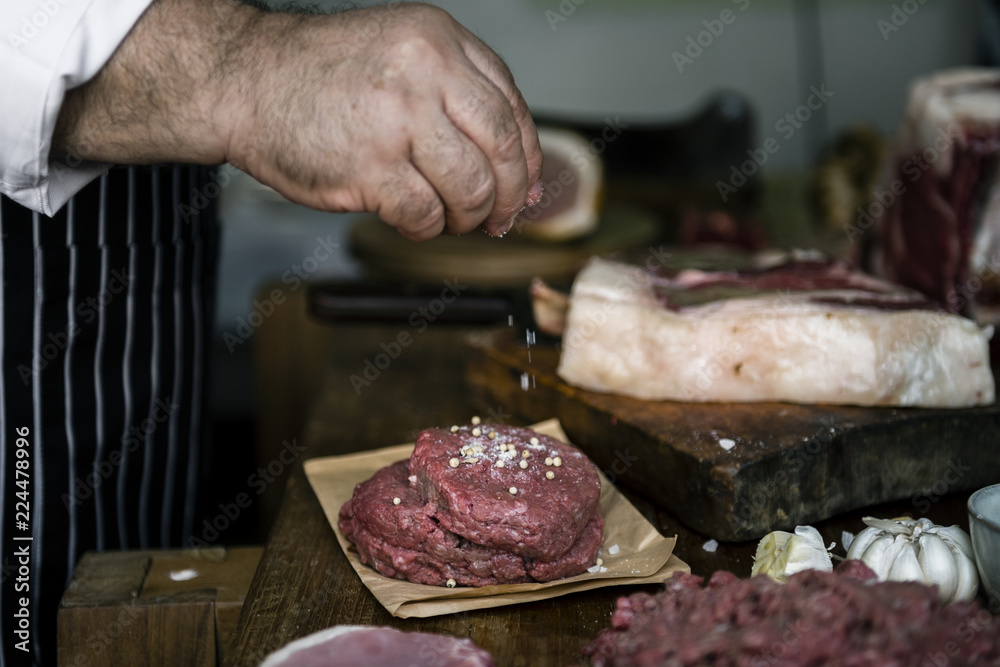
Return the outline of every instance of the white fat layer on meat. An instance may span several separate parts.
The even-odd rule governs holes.
[[[343,625],[325,629],[294,641],[271,654],[267,658],[260,667],[270,667],[285,664],[288,659],[298,652],[330,640],[336,637],[358,631],[369,631],[376,628],[372,626]]]
[[[941,72],[918,79],[911,85],[907,108],[909,114],[900,137],[903,154],[916,154],[929,147],[936,149],[938,156],[933,165],[939,175],[946,176],[952,172],[952,146],[956,140],[964,142],[968,131],[982,125],[994,130],[1000,122],[1000,77],[997,70],[968,68]],[[943,144],[947,146],[945,150],[939,150]]]
[[[296,640],[269,655],[259,667],[277,667],[288,665],[304,664],[304,660],[296,656],[300,652],[328,642],[342,636],[357,633],[379,633],[380,642],[372,648],[377,654],[386,650],[400,637],[405,636],[404,632],[393,628],[380,626],[340,625],[319,631]],[[481,664],[473,661],[478,650],[468,638],[448,637],[455,641],[454,652],[450,656],[456,664]],[[425,655],[406,664],[419,665],[432,664]]]
[[[885,310],[814,303],[813,298],[826,295],[845,296],[844,291],[795,293],[728,299],[674,312],[659,305],[647,279],[636,277],[640,269],[593,258],[574,282],[558,373],[568,383],[588,389],[628,395],[643,399],[718,402],[786,401],[804,403],[954,407],[993,403],[995,385],[989,365],[988,334],[968,318],[921,310]]]

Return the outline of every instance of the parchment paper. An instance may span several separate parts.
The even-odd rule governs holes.
[[[433,616],[540,600],[605,586],[660,583],[677,571],[691,572],[689,566],[671,554],[677,537],[664,538],[613,485],[599,472],[602,488],[600,502],[605,520],[605,535],[601,555],[606,572],[587,573],[551,582],[474,587],[449,588],[417,584],[386,577],[361,562],[357,552],[337,527],[340,507],[352,497],[355,485],[368,479],[380,469],[399,460],[408,459],[415,445],[411,443],[357,454],[312,459],[304,462],[304,469],[343,550],[364,584],[393,616],[404,618]],[[557,419],[552,419],[531,427],[538,432],[569,442]],[[608,553],[614,544],[620,549],[615,556]]]

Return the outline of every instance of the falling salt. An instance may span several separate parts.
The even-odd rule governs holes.
[[[707,552],[711,553],[715,553],[719,545],[718,541],[711,539],[703,544],[702,548]]]
[[[508,326],[513,326],[513,315],[509,315],[508,318]]]
[[[617,555],[620,551],[619,545],[617,544],[616,544],[609,547],[608,552],[609,555]]]
[[[728,451],[734,448],[736,444],[735,440],[728,438],[722,438],[717,442],[724,450]]]
[[[525,330],[526,339],[526,343],[529,347],[535,343],[535,333],[529,329]]]
[[[526,372],[521,374],[521,387],[523,391],[528,391],[529,387],[529,376]]]

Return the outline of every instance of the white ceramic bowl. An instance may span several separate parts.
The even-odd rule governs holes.
[[[1000,604],[1000,483],[980,489],[971,495],[968,502],[968,509],[970,521],[970,533],[981,582],[991,599],[991,610]]]

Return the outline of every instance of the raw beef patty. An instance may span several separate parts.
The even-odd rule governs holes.
[[[473,543],[442,527],[436,518],[437,505],[423,499],[417,487],[411,483],[408,461],[400,461],[377,472],[372,478],[356,487],[353,498],[340,509],[339,529],[355,546],[363,562],[372,566],[382,575],[430,585],[445,585],[451,579],[461,586],[480,586],[553,580],[582,573],[594,563],[602,539],[603,519],[598,511],[593,513],[579,538],[566,553],[551,561],[535,560],[506,551]]]
[[[600,483],[596,468],[585,455],[573,447],[528,429],[491,424],[428,430],[420,432],[409,465],[422,496],[435,505],[437,519],[443,527],[475,543],[508,551],[526,558],[553,561],[568,553],[599,509]]]

